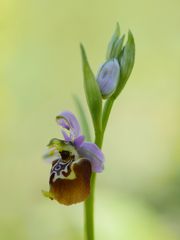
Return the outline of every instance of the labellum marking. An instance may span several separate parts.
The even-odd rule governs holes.
[[[51,169],[50,176],[50,178],[54,178],[51,180],[54,182],[59,178],[61,179],[66,178],[70,175],[72,170],[71,171],[71,166],[74,160],[72,159],[66,162],[63,162],[62,159],[60,159],[54,163]]]

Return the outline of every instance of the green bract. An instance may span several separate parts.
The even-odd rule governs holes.
[[[87,101],[88,105],[92,118],[95,131],[101,131],[101,127],[102,107],[102,99],[99,87],[97,83],[94,75],[92,71],[88,62],[86,54],[83,46],[81,44],[81,50],[83,66],[84,82],[84,87]]]
[[[123,49],[119,57],[118,58],[120,65],[121,70],[119,82],[116,90],[113,96],[115,99],[120,93],[124,87],[132,71],[134,65],[135,55],[135,45],[133,36],[130,30],[128,34],[128,39],[126,44]]]
[[[124,87],[132,71],[134,63],[135,53],[135,45],[133,36],[130,30],[128,34],[128,39],[124,47],[123,46],[125,35],[120,36],[120,28],[118,22],[114,33],[108,45],[107,50],[106,59],[109,60],[113,59],[117,59],[119,63],[121,71],[116,89],[111,97],[112,99],[116,99]]]
[[[106,56],[107,61],[108,60],[114,57],[114,54],[115,50],[113,49],[117,48],[116,42],[118,41],[120,34],[120,27],[118,23],[117,22],[116,28],[114,34],[113,34],[111,39],[108,45]]]
[[[114,58],[118,58],[120,56],[124,41],[125,35],[124,35],[116,41],[114,48],[113,54]]]

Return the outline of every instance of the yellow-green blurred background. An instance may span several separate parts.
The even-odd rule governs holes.
[[[106,157],[105,171],[98,176],[96,195],[96,239],[135,240],[176,240],[180,238],[180,108],[180,0],[125,1],[115,0],[79,0],[75,1],[49,0],[0,0],[0,7],[0,240],[59,240],[83,240],[83,204],[66,207],[44,198],[41,194],[41,189],[48,189],[48,181],[50,166],[43,163],[41,156],[44,149],[50,138],[60,136],[55,121],[56,114],[63,110],[67,109],[77,113],[72,97],[75,93],[85,102],[82,81],[81,61],[79,47],[80,42],[84,42],[94,73],[104,59],[107,44],[118,20],[124,33],[130,28],[134,34],[136,45],[136,60],[133,72],[122,94],[119,98],[114,107],[107,130],[103,149]]]

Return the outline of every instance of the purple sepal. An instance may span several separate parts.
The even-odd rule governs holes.
[[[85,136],[81,135],[74,140],[74,144],[77,149],[80,148],[84,141],[84,137]]]
[[[89,160],[91,163],[93,173],[94,172],[102,172],[104,168],[104,156],[102,152],[98,147],[96,144],[89,142],[84,142],[78,150],[78,153],[82,156]]]
[[[61,127],[66,129],[70,131],[70,134],[71,140],[77,139],[75,138],[79,137],[80,133],[80,126],[77,119],[76,118],[71,112],[65,111],[61,113],[56,117],[56,118],[58,125],[62,126]]]

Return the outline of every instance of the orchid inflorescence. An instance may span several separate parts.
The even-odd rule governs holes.
[[[86,235],[88,240],[94,240],[93,227],[93,204],[92,205],[93,200],[95,181],[95,173],[99,173],[103,171],[104,167],[104,155],[101,150],[104,134],[111,110],[114,102],[124,87],[130,75],[133,68],[135,55],[135,48],[134,39],[131,31],[129,31],[126,44],[124,44],[125,35],[121,35],[119,25],[118,23],[116,29],[108,45],[105,63],[101,65],[98,72],[95,76],[90,66],[83,46],[81,45],[82,60],[83,64],[84,86],[88,106],[92,118],[95,136],[95,143],[85,141],[85,137],[81,132],[80,124],[74,114],[68,111],[61,112],[56,118],[57,123],[61,128],[61,130],[64,140],[55,138],[50,140],[43,158],[51,164],[51,168],[49,182],[50,188],[49,192],[43,191],[43,194],[51,199],[54,199],[63,204],[68,205],[80,202],[85,201],[85,207]]]

